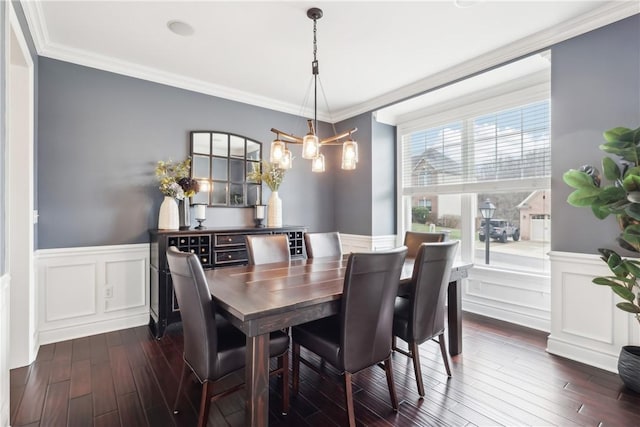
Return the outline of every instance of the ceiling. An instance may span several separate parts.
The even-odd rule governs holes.
[[[437,86],[639,12],[640,1],[462,1],[297,1],[74,1],[22,1],[22,3],[39,55],[50,57],[295,114],[308,115],[313,102],[310,96],[313,24],[306,14],[307,9],[315,6],[323,9],[325,16],[318,21],[318,57],[320,65],[319,119],[336,121],[387,105]],[[194,30],[190,36],[177,35],[169,30],[167,24],[176,20],[189,24]]]

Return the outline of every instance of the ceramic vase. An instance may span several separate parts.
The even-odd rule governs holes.
[[[190,214],[190,207],[189,198],[186,197],[178,202],[179,216],[179,229],[184,230],[189,229],[191,225]]]
[[[268,202],[267,225],[269,227],[282,227],[282,200],[280,199],[277,191],[273,191],[270,196]]]
[[[179,230],[179,215],[178,206],[175,199],[169,196],[165,196],[163,201],[160,207],[158,223],[158,229],[165,230]]]

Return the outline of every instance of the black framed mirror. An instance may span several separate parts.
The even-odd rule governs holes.
[[[262,191],[261,186],[258,182],[250,180],[246,175],[255,168],[259,168],[262,157],[262,143],[243,136],[226,132],[214,131],[190,131],[192,165],[191,172],[192,178],[197,179],[201,184],[201,189],[192,199],[192,204],[200,203],[215,207],[249,207],[262,203]]]

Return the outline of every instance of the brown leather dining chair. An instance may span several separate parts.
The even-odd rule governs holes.
[[[438,243],[425,243],[420,245],[413,269],[412,280],[412,288],[407,296],[398,296],[395,301],[393,328],[393,349],[407,356],[412,358],[419,395],[423,397],[424,391],[419,354],[419,345],[431,339],[439,343],[447,375],[451,376],[444,336],[445,320],[445,302],[450,272],[458,245],[458,240]],[[396,336],[408,343],[409,351],[398,349],[396,345]]]
[[[183,330],[184,351],[183,356],[184,364],[174,406],[174,414],[178,413],[178,405],[183,385],[191,371],[202,385],[202,393],[199,412],[198,426],[206,426],[210,403],[241,388],[242,384],[219,393],[214,392],[216,381],[245,366],[246,336],[228,322],[216,322],[215,304],[212,300],[205,275],[197,255],[180,251],[175,247],[170,247],[166,254],[176,295],[181,311]],[[281,374],[282,398],[282,412],[287,413],[289,408],[288,359],[289,337],[280,331],[271,334],[270,353],[271,357],[278,357],[278,367],[270,374]]]
[[[304,236],[306,250],[308,258],[333,257],[342,255],[342,246],[339,232],[317,232],[315,233],[305,233]]]
[[[249,265],[257,265],[280,262],[286,262],[290,261],[290,253],[288,237],[284,234],[277,234],[273,235],[249,235],[245,236],[246,246]]]
[[[404,246],[408,247],[407,258],[415,258],[417,255],[419,247],[422,243],[429,243],[442,242],[446,240],[448,236],[447,233],[441,232],[416,232],[408,231],[405,233]]]
[[[316,354],[339,370],[344,376],[345,399],[349,424],[355,426],[355,418],[352,391],[352,374],[383,361],[393,409],[397,411],[398,405],[393,379],[391,361],[391,349],[393,314],[393,306],[406,253],[406,248],[402,247],[390,251],[369,253],[353,253],[349,256],[345,274],[340,312],[337,315],[292,327],[293,353],[292,371],[293,375],[293,393],[297,394],[299,386],[299,366],[301,361],[312,369],[316,369],[314,365],[300,357],[300,347],[302,346]]]

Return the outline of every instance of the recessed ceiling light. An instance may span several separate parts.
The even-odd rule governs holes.
[[[172,20],[167,23],[168,29],[175,34],[182,36],[190,36],[194,33],[194,29],[188,24],[182,21]]]
[[[459,8],[470,8],[483,1],[484,0],[454,0],[454,5]]]

